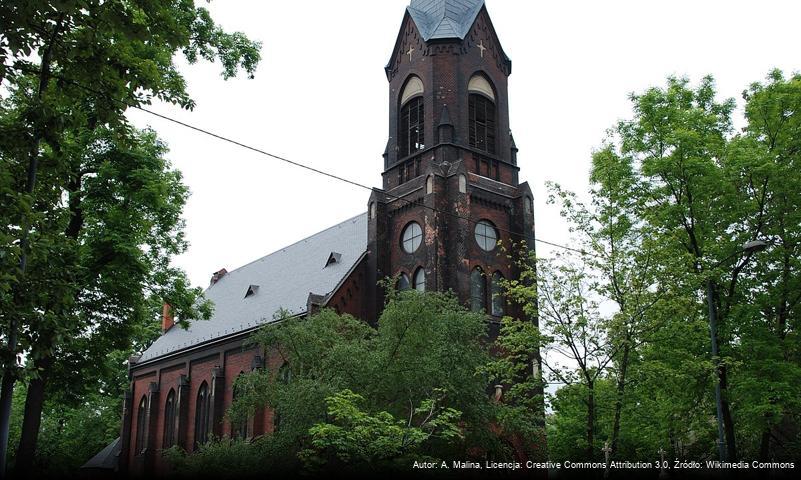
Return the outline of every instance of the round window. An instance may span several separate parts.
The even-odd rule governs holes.
[[[481,248],[486,251],[491,251],[496,247],[498,239],[497,232],[493,224],[486,220],[481,220],[476,225],[474,233],[476,241]]]
[[[402,235],[402,244],[403,250],[407,253],[413,253],[418,249],[422,241],[422,231],[420,225],[415,222],[411,222],[404,228]]]

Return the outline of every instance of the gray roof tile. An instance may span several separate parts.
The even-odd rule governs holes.
[[[191,321],[188,329],[173,327],[155,341],[142,355],[138,362],[147,361],[224,336],[234,334],[273,320],[273,314],[281,308],[295,314],[304,314],[309,293],[324,295],[332,293],[365,252],[367,243],[367,213],[352,218],[228,273],[205,291],[205,296],[215,304],[212,319]],[[340,254],[339,262],[326,266],[327,260],[333,251]],[[251,285],[258,285],[258,292],[245,298],[245,293]]]
[[[425,41],[433,39],[454,38],[464,39],[484,4],[484,0],[411,0],[411,4],[407,7],[408,11]]]

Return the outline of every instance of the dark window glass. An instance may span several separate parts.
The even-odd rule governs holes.
[[[242,439],[248,438],[248,426],[249,420],[247,419],[237,422],[233,422],[231,426],[232,432],[232,437]],[[243,378],[244,372],[241,371],[234,384],[232,398],[232,402],[236,402],[242,395],[243,389],[241,382]]]
[[[414,275],[414,287],[417,291],[421,292],[425,292],[426,282],[425,271],[423,267],[419,267],[416,271]]]
[[[140,401],[137,414],[137,426],[135,448],[135,452],[138,456],[143,453],[146,447],[147,411],[148,402],[146,396],[143,396]]]
[[[411,285],[409,277],[406,273],[401,273],[397,284],[397,287],[399,291],[403,291],[411,289]]]
[[[485,310],[486,306],[486,287],[485,278],[482,270],[480,267],[476,267],[471,273],[470,279],[471,303],[471,310],[477,312]]]
[[[491,285],[491,293],[492,297],[491,308],[491,312],[493,316],[503,316],[505,312],[505,300],[503,295],[502,282],[504,278],[502,274],[496,271],[492,276]]]
[[[398,141],[399,153],[399,158],[403,158],[415,152],[425,148],[424,135],[424,114],[423,97],[419,96],[410,100],[402,106],[401,110]]]
[[[495,105],[490,99],[482,95],[476,94],[469,94],[469,121],[468,123],[469,145],[478,149],[492,154],[496,154],[496,132]]]
[[[206,382],[204,381],[199,389],[196,402],[195,419],[195,430],[194,441],[195,447],[208,441],[209,427],[209,416],[210,404],[208,386]]]
[[[164,411],[164,431],[163,448],[169,448],[175,444],[175,431],[176,409],[176,396],[175,391],[171,389],[167,396]]]

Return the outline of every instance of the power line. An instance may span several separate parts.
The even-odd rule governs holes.
[[[416,202],[390,193],[382,189],[372,187],[337,175],[266,151],[208,130],[151,110],[144,107],[111,97],[106,93],[57,74],[51,74],[53,77],[127,107],[134,108],[154,116],[217,139],[263,155],[318,174],[370,191],[375,190],[390,198],[411,204]],[[477,225],[478,221],[458,214],[422,204],[416,204],[417,206]],[[583,255],[598,256],[592,253],[541,239],[534,236],[534,241]],[[523,233],[510,230],[500,227],[494,226],[500,231],[519,237],[524,237]],[[26,73],[25,69],[16,65],[5,66]],[[29,71],[27,73],[39,73]]]

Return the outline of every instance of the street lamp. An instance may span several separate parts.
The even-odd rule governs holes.
[[[714,299],[714,286],[711,277],[707,277],[707,295],[712,355],[713,359],[716,363],[717,371],[715,389],[717,421],[718,431],[718,441],[719,457],[722,462],[727,460],[726,446],[724,438],[724,427],[722,405],[722,399],[720,379],[720,371],[721,367],[719,359],[719,353],[717,339],[717,311]],[[719,266],[733,257],[744,253],[748,256],[746,262],[750,259],[750,256],[757,252],[765,250],[768,246],[767,242],[760,240],[752,240],[744,244],[739,251],[719,262],[713,268]]]

